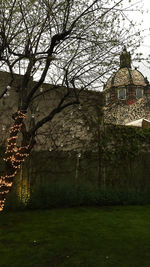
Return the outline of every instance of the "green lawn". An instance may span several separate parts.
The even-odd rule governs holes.
[[[73,267],[83,266],[96,267],[110,266],[119,267],[150,267],[150,206],[129,206],[125,207],[80,208],[64,209],[58,209],[43,211],[30,211],[6,213],[0,213],[0,267],[15,267],[34,266],[52,267],[56,266]]]

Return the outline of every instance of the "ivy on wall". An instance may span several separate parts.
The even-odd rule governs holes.
[[[106,127],[105,128],[103,135],[102,146],[103,156],[102,154],[103,161],[108,161],[113,164],[122,162],[124,160],[130,160],[134,158],[139,155],[139,153],[144,151],[149,153],[150,149],[150,129],[148,128],[143,128],[124,126],[111,125]]]

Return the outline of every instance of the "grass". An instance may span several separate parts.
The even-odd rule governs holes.
[[[36,267],[54,267],[58,266],[67,267],[76,267],[80,266],[89,267],[101,267],[105,266],[124,267],[150,267],[150,206],[126,206],[122,207],[116,206],[112,207],[89,208],[85,207],[79,208],[61,209],[57,209],[41,211],[5,212],[0,214],[0,267],[24,267],[29,266]]]

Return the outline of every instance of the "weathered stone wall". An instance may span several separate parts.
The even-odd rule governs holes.
[[[136,103],[130,104],[128,105],[122,102],[116,103],[114,103],[110,106],[108,106],[104,107],[104,119],[105,123],[109,124],[110,123],[121,125],[123,125],[129,122],[140,119],[141,118],[145,118],[148,120],[150,120],[150,97],[147,95],[140,99],[135,102]]]
[[[81,104],[68,107],[62,112],[56,115],[52,121],[47,123],[40,129],[38,131],[36,138],[37,143],[35,147],[36,150],[76,150],[80,151],[82,146],[86,150],[89,146],[90,141],[93,135],[93,129],[91,121],[97,125],[99,120],[102,115],[100,111],[103,104],[103,94],[98,92],[90,91],[83,91],[80,95],[80,100]],[[58,86],[54,86],[44,83],[38,92],[35,99],[31,104],[26,116],[25,123],[28,130],[31,127],[33,123],[35,124],[45,116],[49,114],[58,104],[61,98],[64,94],[66,92],[66,88]],[[15,75],[15,79],[11,88],[6,95],[6,96],[0,99],[0,144],[4,144],[6,140],[9,135],[9,128],[13,122],[12,115],[14,113],[17,111],[19,104],[19,97],[18,90],[20,89],[20,85],[22,81],[22,76],[18,75]],[[10,74],[5,72],[0,72],[0,93],[6,88],[10,80]],[[28,90],[28,92],[35,82],[31,80]]]

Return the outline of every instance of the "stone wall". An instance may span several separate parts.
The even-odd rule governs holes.
[[[144,96],[144,97],[138,100],[134,103],[126,105],[128,104],[122,102],[116,103],[114,103],[110,106],[108,106],[104,107],[104,119],[105,123],[109,124],[110,123],[114,124],[123,125],[132,121],[137,120],[141,118],[146,118],[144,119],[150,120],[150,97],[148,96]]]
[[[97,125],[99,120],[102,115],[100,110],[103,103],[103,94],[98,92],[90,91],[87,90],[80,93],[80,105],[76,105],[68,107],[62,112],[56,115],[52,121],[45,124],[42,128],[38,130],[36,138],[37,143],[35,147],[36,150],[76,150],[80,151],[83,146],[85,150],[89,148],[90,141],[95,131],[92,125]],[[55,86],[48,84],[44,83],[37,93],[36,97],[30,106],[26,117],[25,122],[27,129],[31,128],[33,123],[36,123],[51,112],[58,104],[60,100],[65,93],[66,92],[66,88],[59,86]],[[20,103],[19,102],[19,96],[18,91],[19,91],[23,76],[15,75],[15,79],[11,88],[5,96],[0,101],[0,144],[5,144],[7,138],[9,134],[9,127],[13,124],[12,114],[16,112]],[[10,80],[10,74],[5,72],[0,72],[0,93],[6,88]],[[28,92],[35,82],[31,80],[29,85]]]

